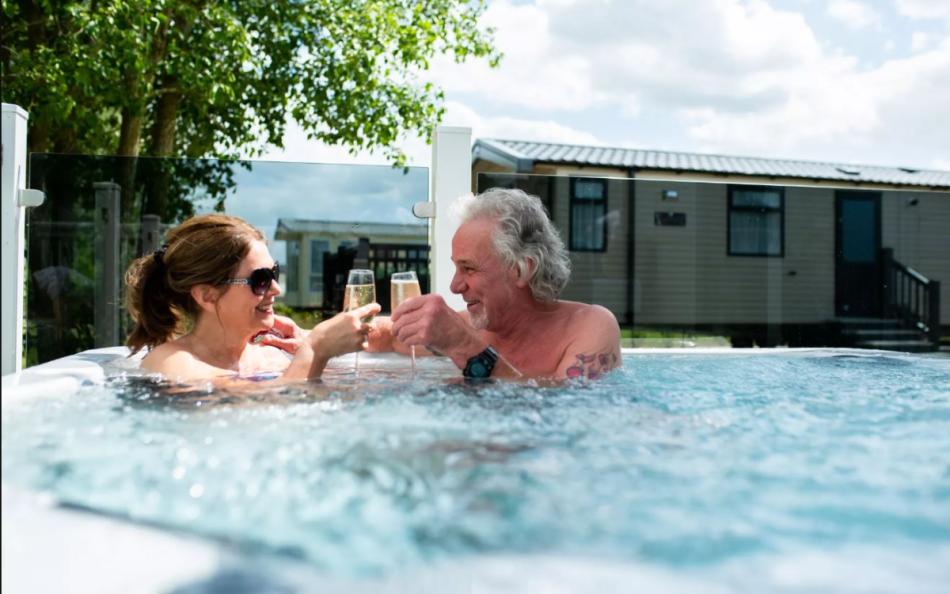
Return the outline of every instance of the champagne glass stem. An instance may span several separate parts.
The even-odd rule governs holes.
[[[410,347],[411,355],[411,375],[412,379],[415,379],[416,369],[416,356],[415,349],[414,345]]]
[[[359,377],[359,351],[355,351],[355,376]]]

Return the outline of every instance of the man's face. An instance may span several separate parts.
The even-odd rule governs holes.
[[[453,293],[460,294],[465,301],[473,326],[479,329],[489,329],[502,323],[505,314],[514,297],[516,277],[510,268],[506,267],[497,254],[491,238],[496,225],[495,219],[477,219],[461,225],[453,237],[452,246],[452,259],[456,268],[450,288]]]

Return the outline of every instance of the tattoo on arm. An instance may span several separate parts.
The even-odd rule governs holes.
[[[567,368],[566,374],[569,379],[584,377],[588,379],[595,379],[617,366],[617,357],[615,353],[598,353],[590,354],[578,353],[574,364]]]

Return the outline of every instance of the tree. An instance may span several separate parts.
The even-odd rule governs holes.
[[[352,150],[381,149],[398,165],[405,157],[395,145],[401,134],[430,135],[443,113],[443,92],[420,78],[435,56],[449,53],[455,60],[486,59],[495,66],[501,56],[492,46],[492,30],[478,27],[485,1],[441,0],[52,0],[3,0],[2,65],[3,100],[21,105],[30,112],[30,151],[156,156],[227,157],[258,154],[269,145],[280,146],[288,118],[293,118],[313,139],[347,146]]]

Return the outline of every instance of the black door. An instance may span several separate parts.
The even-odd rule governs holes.
[[[880,250],[881,246],[880,201],[881,194],[877,192],[840,190],[836,192],[836,263],[835,286],[835,315],[848,316],[877,317],[881,314]]]

